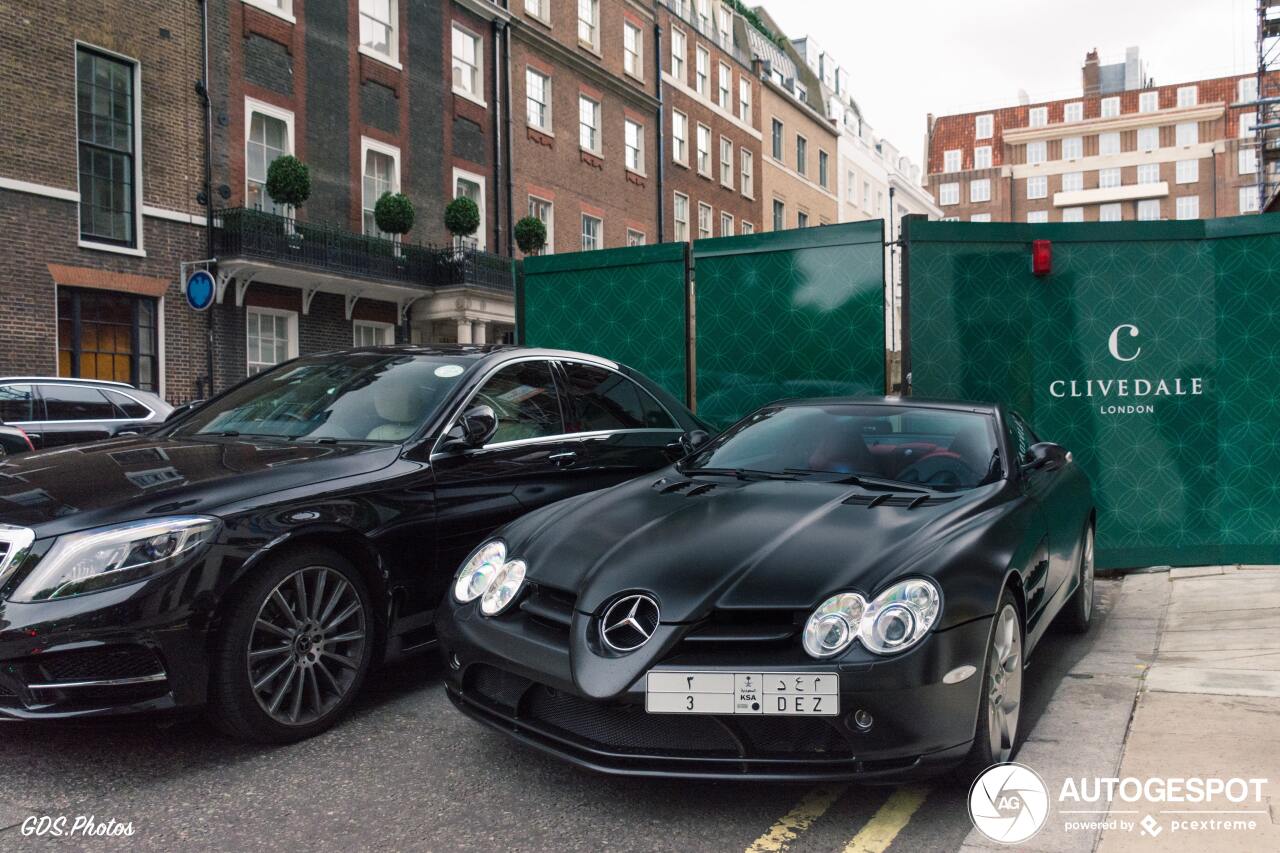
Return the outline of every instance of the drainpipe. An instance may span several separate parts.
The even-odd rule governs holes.
[[[654,64],[656,91],[658,104],[656,112],[657,122],[657,215],[658,243],[666,242],[665,217],[665,145],[664,122],[664,104],[662,74],[662,28],[655,17],[654,32]]]
[[[504,242],[503,211],[503,195],[500,190],[502,184],[504,164],[503,150],[503,127],[504,119],[501,77],[501,47],[503,40],[503,32],[506,27],[506,21],[496,18],[493,21],[494,36],[493,40],[495,57],[499,57],[499,62],[495,64],[493,80],[494,120],[493,124],[494,164],[494,184],[496,240],[494,246],[500,251]]]
[[[198,0],[201,12],[202,79],[197,83],[197,92],[203,100],[204,110],[204,190],[206,214],[206,258],[214,258],[213,221],[212,156],[212,104],[209,92],[208,7],[208,0]],[[207,386],[204,390],[206,399],[214,395],[215,368],[214,342],[215,338],[212,304],[206,311],[207,357]]]
[[[507,106],[507,121],[505,127],[505,145],[507,153],[506,183],[507,209],[509,213],[509,223],[507,245],[507,255],[513,259],[515,250],[514,235],[515,209],[514,198],[514,158],[513,137],[514,111],[511,107],[511,85],[512,81],[511,58],[511,28],[509,22],[504,31],[504,51],[503,56],[505,87],[504,96]],[[504,9],[508,5],[504,0]]]

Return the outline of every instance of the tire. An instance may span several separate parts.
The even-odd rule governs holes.
[[[352,563],[328,549],[309,547],[285,553],[267,563],[235,596],[228,607],[212,655],[208,715],[216,727],[233,738],[264,743],[289,743],[311,737],[331,727],[343,715],[362,685],[373,658],[375,630],[371,600],[366,583]]]
[[[1018,746],[1020,710],[1022,699],[1024,627],[1013,592],[1006,588],[997,607],[984,659],[975,738],[970,751],[959,769],[959,775],[967,784],[991,765],[1009,761],[1016,752]],[[993,706],[1000,712],[993,715]]]
[[[1086,528],[1082,538],[1081,555],[1077,571],[1078,582],[1076,590],[1061,611],[1059,622],[1068,631],[1079,634],[1087,633],[1090,628],[1093,610],[1094,586],[1094,556],[1095,534],[1094,526],[1091,521]]]

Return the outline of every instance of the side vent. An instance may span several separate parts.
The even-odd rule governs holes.
[[[945,497],[927,494],[896,495],[891,493],[884,493],[875,496],[863,495],[853,495],[843,501],[845,505],[863,506],[869,509],[880,507],[894,507],[911,509],[942,504],[957,500],[955,496]]]

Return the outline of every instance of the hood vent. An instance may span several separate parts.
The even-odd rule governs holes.
[[[664,478],[653,483],[653,488],[661,494],[683,493],[687,497],[695,497],[705,495],[720,488],[721,484],[709,482],[701,482],[690,480],[668,480]]]
[[[885,493],[878,495],[853,495],[842,502],[847,505],[864,506],[870,509],[883,506],[913,509],[920,507],[931,506],[948,503],[958,498],[954,496],[945,497],[927,494],[896,495],[891,493]]]

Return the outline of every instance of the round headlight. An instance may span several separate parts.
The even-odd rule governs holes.
[[[482,595],[480,609],[484,615],[493,616],[503,611],[516,597],[524,580],[527,568],[525,562],[517,559],[504,564]]]
[[[920,641],[934,625],[940,612],[941,597],[936,585],[923,579],[912,579],[898,584],[884,591],[867,606],[858,637],[865,647],[878,654],[890,654],[905,650]]]
[[[816,658],[830,657],[846,649],[858,635],[859,626],[866,606],[864,599],[856,593],[843,593],[831,597],[811,614],[804,629],[803,642],[806,652]]]
[[[453,593],[456,600],[460,603],[471,602],[485,593],[501,570],[506,560],[506,545],[500,540],[492,540],[478,547],[463,565],[456,577]]]

